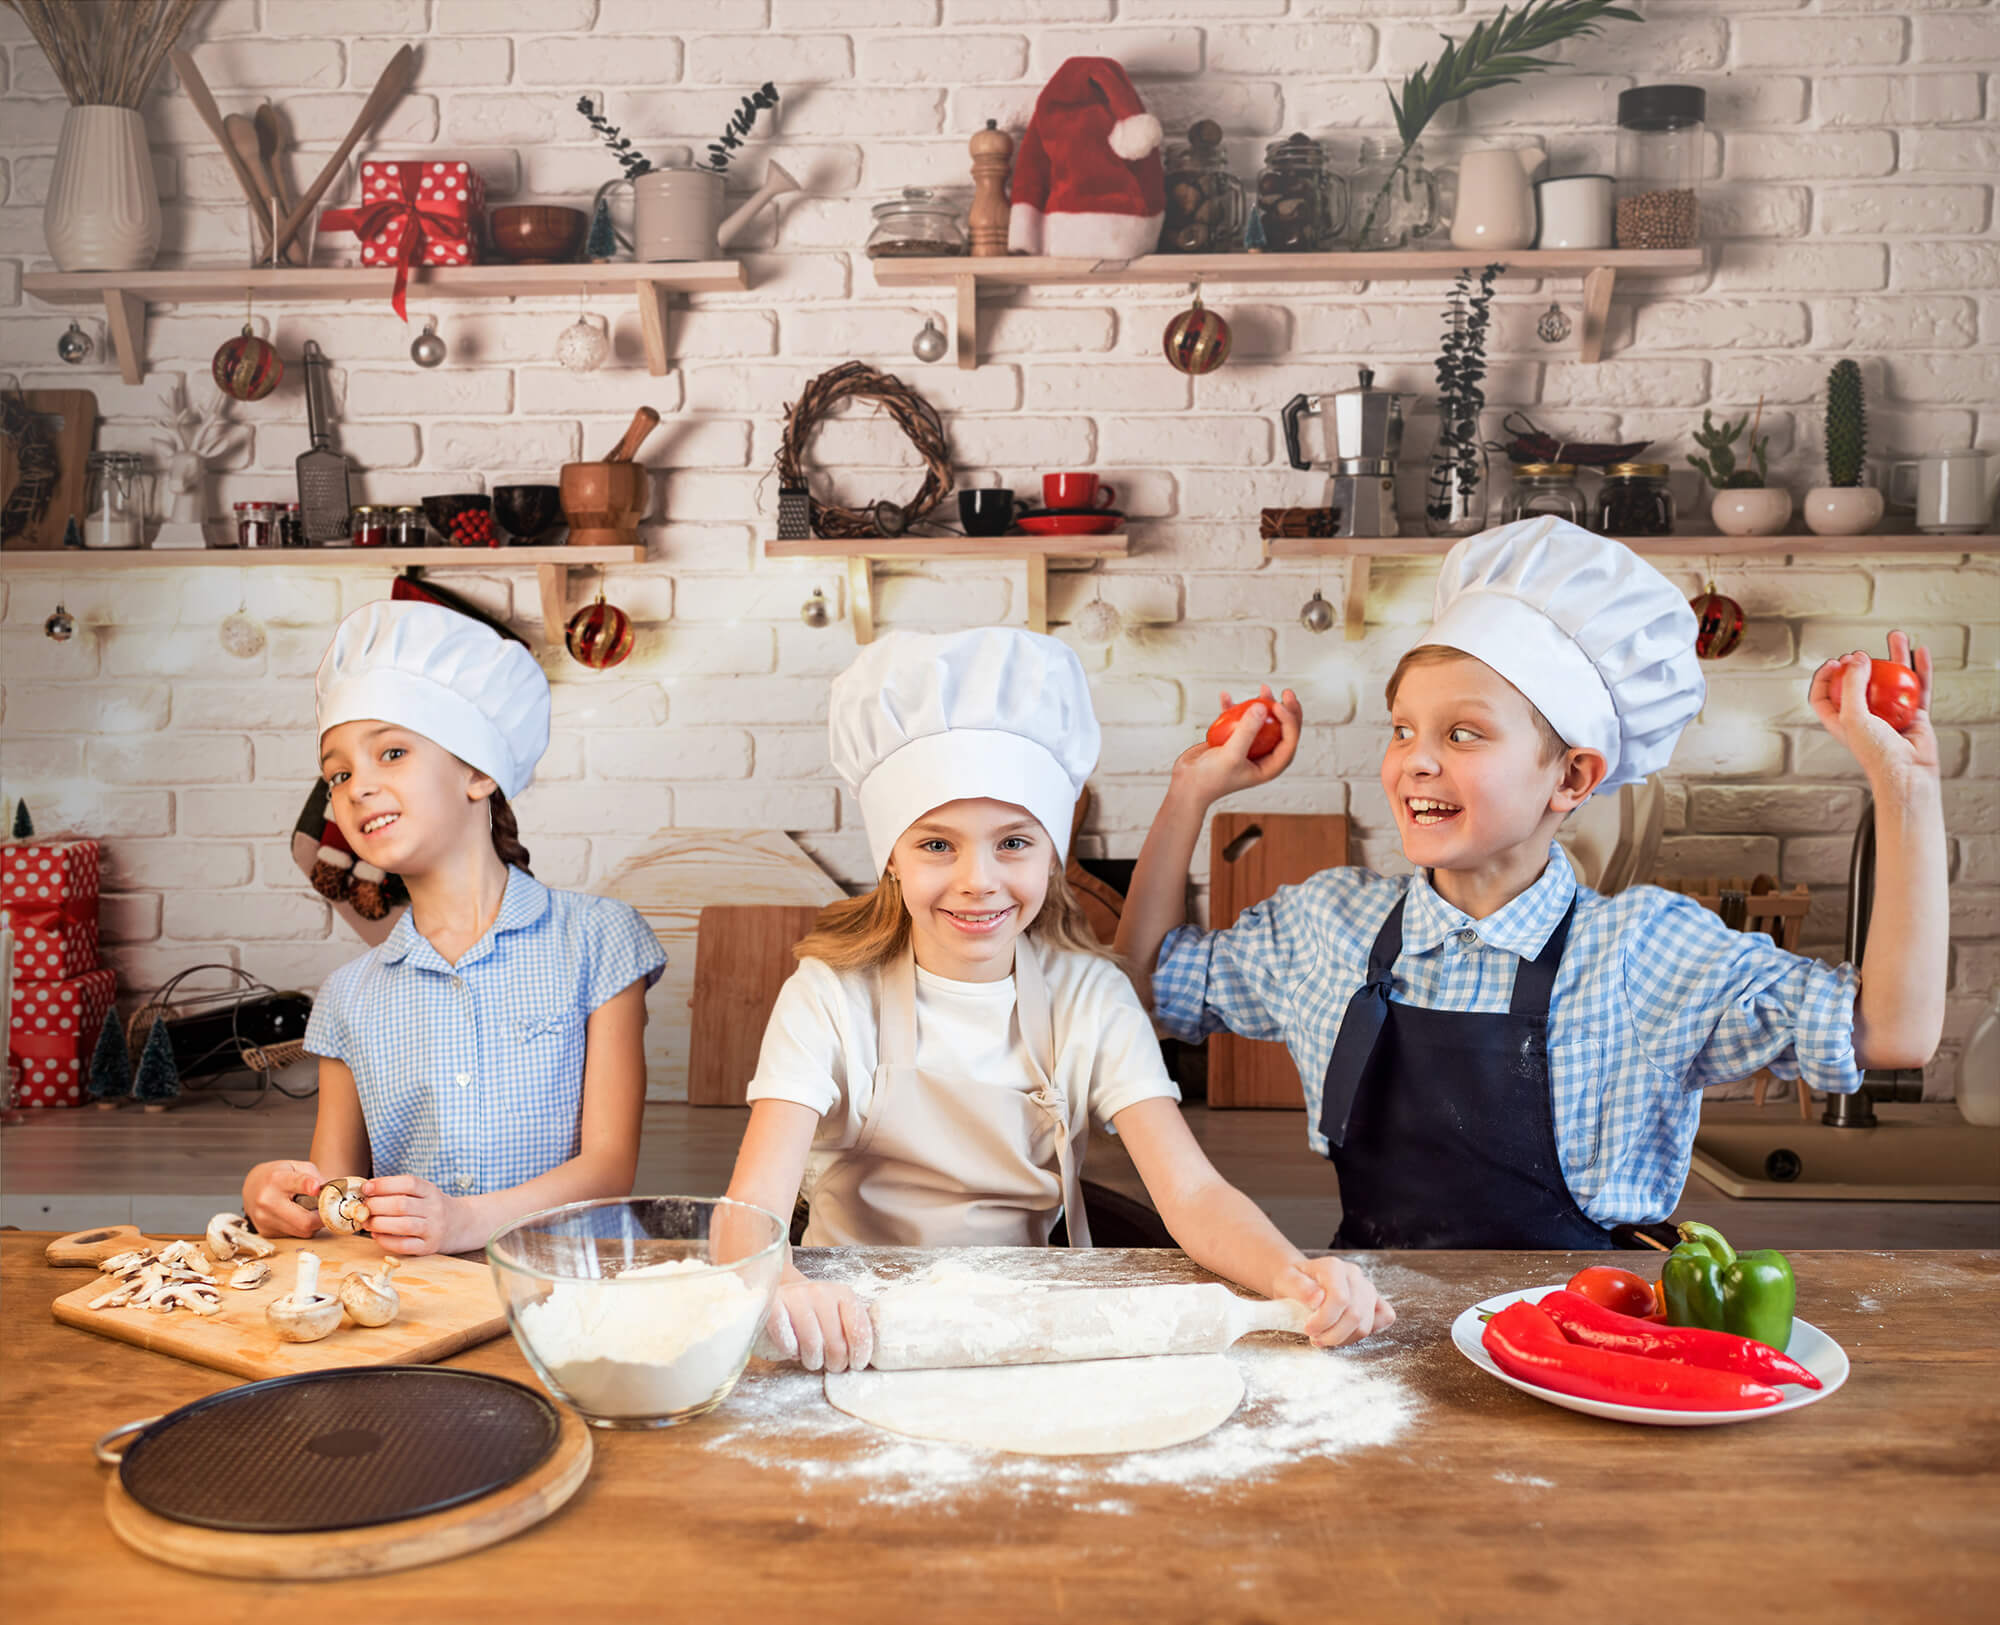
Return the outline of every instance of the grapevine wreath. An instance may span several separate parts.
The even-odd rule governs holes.
[[[925,482],[906,505],[884,500],[856,509],[810,500],[810,529],[821,538],[847,540],[902,534],[936,510],[952,490],[949,447],[943,426],[934,408],[900,379],[855,360],[820,375],[807,384],[796,403],[788,406],[786,429],[776,460],[782,484],[792,487],[807,485],[804,454],[819,423],[840,402],[851,399],[871,400],[887,412],[916,448],[925,462]]]

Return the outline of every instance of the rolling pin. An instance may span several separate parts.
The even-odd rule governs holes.
[[[1024,1364],[1223,1352],[1245,1335],[1273,1331],[1301,1334],[1311,1314],[1305,1305],[1288,1300],[1246,1299],[1218,1283],[963,1294],[914,1288],[888,1291],[868,1306],[876,1339],[870,1366],[882,1370]]]

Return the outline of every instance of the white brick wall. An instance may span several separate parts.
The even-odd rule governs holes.
[[[1221,374],[1188,381],[1157,358],[1172,290],[1040,288],[987,303],[982,368],[922,367],[907,344],[945,290],[878,290],[861,254],[870,203],[908,183],[970,190],[965,141],[989,116],[1018,127],[1052,67],[1077,51],[1120,56],[1164,123],[1216,116],[1247,178],[1266,143],[1298,128],[1326,135],[1339,169],[1390,116],[1385,87],[1495,8],[1486,0],[372,0],[308,0],[304,0],[226,0],[189,40],[227,111],[274,94],[303,143],[293,178],[309,179],[400,42],[423,44],[420,82],[373,139],[379,150],[451,152],[479,163],[493,197],[583,200],[615,168],[573,109],[589,93],[650,153],[705,142],[752,84],[773,78],[785,97],[735,171],[741,189],[778,153],[808,187],[748,234],[749,292],[699,297],[677,312],[672,375],[645,374],[635,313],[610,299],[615,361],[583,378],[552,365],[570,302],[413,306],[439,315],[453,358],[431,374],[406,364],[409,332],[380,309],[272,306],[252,318],[290,354],[310,335],[333,357],[336,419],[374,501],[530,478],[607,445],[642,401],[665,412],[646,530],[655,563],[607,572],[607,590],[639,623],[636,654],[618,673],[592,676],[553,652],[557,742],[520,816],[539,869],[558,884],[596,884],[664,824],[787,827],[846,882],[862,882],[866,845],[824,759],[826,678],[852,655],[844,621],[814,633],[794,618],[815,585],[845,614],[839,566],[763,562],[783,404],[826,365],[857,355],[914,380],[946,414],[962,470],[1032,489],[1041,470],[1096,461],[1139,523],[1134,557],[1050,581],[1057,621],[1100,592],[1128,623],[1113,649],[1082,649],[1107,736],[1088,853],[1134,855],[1176,749],[1211,716],[1217,689],[1288,682],[1310,708],[1305,758],[1261,805],[1351,812],[1365,859],[1398,865],[1375,778],[1383,673],[1426,618],[1431,566],[1379,562],[1362,645],[1302,633],[1295,611],[1316,585],[1338,597],[1345,567],[1261,563],[1255,510],[1317,495],[1284,461],[1272,411],[1293,393],[1343,387],[1365,361],[1393,387],[1430,390],[1442,289],[1429,284],[1210,293],[1236,326],[1236,353]],[[1885,459],[1967,442],[2000,447],[2000,257],[1993,198],[1999,7],[1814,0],[1681,0],[1561,53],[1573,71],[1496,92],[1442,117],[1427,144],[1442,159],[1481,131],[1543,131],[1560,164],[1608,166],[1619,89],[1684,77],[1710,92],[1709,272],[1621,294],[1611,321],[1615,360],[1586,369],[1534,340],[1533,322],[1552,294],[1575,314],[1576,287],[1504,288],[1497,303],[1488,402],[1585,438],[1658,436],[1685,504],[1698,498],[1681,458],[1704,405],[1732,415],[1764,396],[1779,477],[1799,490],[1818,478],[1820,386],[1833,359],[1855,354],[1870,383],[1871,455]],[[107,841],[105,938],[130,994],[206,957],[310,986],[352,946],[289,866],[288,835],[310,775],[311,673],[335,617],[386,592],[386,575],[302,569],[0,576],[0,795],[26,795],[45,829],[91,829]],[[1815,888],[1809,946],[1836,951],[1859,778],[1803,704],[1811,662],[1905,625],[1933,644],[1956,903],[1947,1045],[1933,1093],[2000,973],[2000,560],[1815,558],[1805,542],[1792,557],[1713,571],[1754,622],[1676,758],[1665,868],[1679,874],[1768,871]],[[52,360],[63,314],[24,297],[21,272],[46,266],[40,218],[62,107],[50,72],[16,16],[0,13],[0,383],[96,390],[106,444],[150,451],[158,389],[180,375],[197,382],[239,312],[188,305],[154,314],[146,384]],[[220,262],[240,252],[246,224],[227,170],[168,73],[146,108],[174,258]],[[1019,568],[940,563],[881,572],[876,609],[884,624],[935,627],[1022,614]],[[295,379],[266,403],[237,411],[250,433],[210,500],[282,496],[304,438]],[[902,437],[857,413],[818,436],[829,491],[862,499],[914,485]],[[539,607],[525,575],[453,577],[452,585],[529,630]],[[270,647],[246,663],[221,652],[216,626],[240,604],[267,623]],[[65,647],[38,630],[59,597],[83,626]],[[1435,423],[1420,406],[1408,443],[1421,456]],[[1691,593],[1709,572],[1690,559],[1674,572]]]

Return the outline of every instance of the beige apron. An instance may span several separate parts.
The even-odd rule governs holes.
[[[1090,1246],[1080,1187],[1080,1161],[1087,1138],[1086,1102],[1069,1103],[1056,1080],[1052,1018],[1037,951],[1024,936],[1015,949],[1016,1015],[1035,1089],[1028,1093],[1011,1084],[938,1078],[917,1068],[916,977],[913,955],[907,950],[882,973],[877,1064],[870,1107],[855,1144],[830,1159],[812,1187],[805,1245],[1045,1246],[1060,1209],[1067,1214],[1071,1246]]]

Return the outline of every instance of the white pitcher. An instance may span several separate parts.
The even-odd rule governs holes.
[[[1890,466],[1890,498],[1900,505],[1915,506],[1917,530],[1932,534],[1977,533],[1986,531],[2000,480],[2000,460],[1971,447],[1917,459],[1893,462]]]
[[[1482,147],[1465,153],[1458,163],[1457,203],[1449,238],[1455,248],[1484,250],[1513,250],[1527,247],[1535,240],[1536,214],[1530,179],[1547,157],[1539,142]]]

